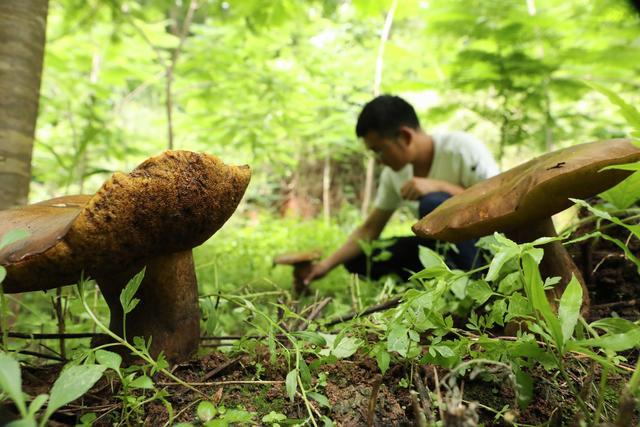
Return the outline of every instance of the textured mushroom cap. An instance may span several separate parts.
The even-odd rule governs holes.
[[[285,265],[295,265],[300,263],[311,262],[320,259],[322,253],[318,250],[310,250],[312,251],[296,252],[288,253],[277,256],[274,260],[274,264]]]
[[[570,198],[587,198],[606,190],[626,178],[631,172],[620,170],[600,170],[607,166],[632,162],[640,160],[640,149],[626,139],[614,139],[578,145],[548,153],[475,185],[456,196],[449,199],[414,225],[412,229],[418,236],[454,242],[487,235],[495,231],[508,232],[548,217],[571,206]]]
[[[81,271],[92,277],[107,276],[143,266],[148,259],[189,249],[201,244],[219,229],[235,210],[250,180],[249,166],[229,166],[213,156],[185,151],[168,151],[160,155],[146,160],[129,174],[115,173],[94,196],[70,196],[0,212],[0,234],[12,229],[21,228],[30,232],[31,236],[0,251],[0,265],[6,266],[5,292],[15,292],[48,289],[74,283],[79,279]]]

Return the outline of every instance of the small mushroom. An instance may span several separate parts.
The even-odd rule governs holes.
[[[293,274],[294,278],[293,283],[293,291],[296,296],[304,294],[307,288],[304,284],[304,279],[310,274],[313,262],[321,258],[321,252],[317,250],[311,250],[311,251],[288,253],[277,256],[272,263],[279,265],[289,265],[293,266],[294,270]]]
[[[62,197],[14,209],[0,211],[0,235],[12,229],[23,229],[31,233],[28,237],[0,250],[0,262],[7,270],[3,291],[11,293],[51,289],[76,283],[83,274],[95,279],[110,309],[110,329],[119,334],[123,333],[122,310],[119,298],[122,289],[135,274],[146,266],[145,276],[136,296],[141,302],[127,317],[126,336],[152,337],[151,352],[155,356],[162,350],[170,361],[184,360],[197,349],[199,342],[199,313],[196,278],[191,249],[203,243],[220,228],[235,210],[250,180],[249,166],[228,166],[215,156],[185,151],[168,151],[142,163],[129,174],[115,173],[94,196],[83,195]]]
[[[532,241],[543,236],[557,236],[551,216],[571,206],[570,198],[587,198],[606,190],[623,180],[630,172],[616,169],[602,170],[606,166],[628,163],[640,160],[640,149],[625,139],[614,139],[577,145],[546,154],[473,186],[462,193],[448,200],[413,226],[414,233],[422,237],[454,242],[462,241],[491,234],[496,231],[503,232],[510,238],[519,243]],[[560,276],[561,282],[547,295],[553,307],[557,307],[556,301],[561,295],[573,274],[581,282],[583,289],[583,312],[588,311],[588,295],[582,276],[561,242],[555,241],[544,246],[545,254],[539,268],[543,277]]]

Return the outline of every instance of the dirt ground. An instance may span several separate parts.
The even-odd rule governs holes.
[[[284,367],[270,365],[267,350],[257,347],[254,354],[230,358],[219,352],[213,352],[176,367],[174,373],[188,382],[203,383],[197,387],[216,404],[231,408],[243,407],[247,411],[258,413],[253,422],[259,423],[262,416],[272,411],[283,413],[289,418],[280,425],[290,424],[306,419],[307,410],[299,398],[292,404],[287,397],[284,381],[287,373]],[[315,412],[328,416],[339,426],[375,425],[380,426],[409,426],[415,423],[412,399],[405,380],[409,375],[410,366],[395,366],[382,376],[373,359],[360,356],[320,367],[327,377],[321,388],[331,404],[330,410],[312,402]],[[612,315],[634,320],[640,319],[640,277],[636,268],[614,244],[599,238],[572,245],[569,250],[585,277],[592,301],[590,320]],[[476,379],[472,381],[463,379],[457,388],[439,395],[438,399],[447,402],[452,413],[443,415],[451,426],[475,426],[479,421],[487,425],[504,425],[489,408],[499,410],[509,403],[513,406],[515,393],[508,381]],[[531,373],[535,382],[534,399],[523,412],[514,415],[519,423],[534,425],[571,425],[574,421],[573,413],[574,399],[569,390],[556,387],[557,381],[541,368]],[[87,395],[53,415],[51,425],[75,425],[83,413],[93,412],[99,417],[95,425],[112,425],[121,412],[121,402],[117,397],[120,385],[111,378],[103,378]],[[197,422],[195,403],[202,397],[181,386],[169,385],[167,399],[171,404],[178,421]],[[23,368],[24,390],[31,395],[47,392],[58,374],[61,364]],[[146,425],[162,425],[168,421],[168,412],[162,403],[155,401],[146,405],[142,416]],[[437,377],[442,378],[447,372],[428,366],[419,368],[412,375],[420,375],[427,389],[436,390]],[[622,229],[611,227],[606,233],[625,242],[636,255],[640,255],[640,242]],[[612,386],[605,410],[614,411],[622,379],[613,377],[611,381]],[[590,370],[597,376],[598,365],[584,365],[576,367],[575,378],[582,385],[591,380],[579,375]],[[590,231],[588,223],[576,235]],[[11,411],[11,406],[4,406],[4,415]],[[637,354],[628,354],[629,359],[636,360]]]

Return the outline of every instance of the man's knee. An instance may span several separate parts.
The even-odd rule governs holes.
[[[419,213],[420,217],[423,217],[431,212],[437,208],[441,204],[446,200],[451,197],[451,194],[444,192],[433,192],[425,195],[419,199]]]

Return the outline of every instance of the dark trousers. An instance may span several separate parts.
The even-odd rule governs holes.
[[[430,239],[425,239],[415,236],[405,236],[389,239],[384,239],[384,248],[374,250],[369,261],[365,255],[361,254],[344,264],[349,272],[361,275],[376,280],[386,275],[395,274],[405,281],[414,273],[421,271],[423,267],[419,259],[419,247],[423,246],[436,250],[436,246],[444,243]],[[476,239],[455,244],[458,250],[457,254],[452,248],[445,253],[445,260],[450,267],[465,270],[473,269],[478,250],[475,246]],[[421,218],[433,210],[452,195],[442,192],[425,194],[419,201],[419,214]],[[385,251],[389,252],[386,256],[381,253]]]

